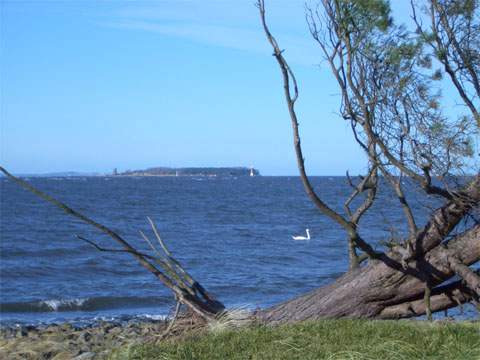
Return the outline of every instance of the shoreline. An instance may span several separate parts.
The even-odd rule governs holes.
[[[0,327],[0,359],[48,359],[61,360],[74,359],[78,360],[101,359],[107,358],[112,350],[120,347],[148,342],[155,342],[166,328],[167,320],[156,320],[138,319],[124,322],[114,321],[100,321],[94,324],[83,326],[76,326],[70,323],[43,325],[37,325]]]
[[[86,360],[109,359],[115,351],[123,352],[132,348],[153,347],[164,339],[163,335],[167,327],[167,320],[144,320],[138,321],[133,320],[126,322],[106,321],[84,327],[75,326],[68,323],[43,326],[21,326],[5,328],[0,328],[0,358],[9,360],[22,359],[69,360]],[[435,320],[431,323],[425,321],[413,319],[395,320],[333,320],[313,321],[276,327],[268,327],[269,331],[277,331],[288,326],[309,326],[330,327],[331,325],[340,326],[344,323],[360,324],[362,326],[379,328],[384,327],[416,327],[429,329],[438,327],[463,325],[468,326],[476,326],[480,324],[479,320],[456,320],[452,318]],[[167,341],[165,346],[175,346],[180,343]],[[207,331],[201,339],[207,339],[212,336]],[[250,327],[253,332],[263,328]],[[242,336],[243,331],[239,331],[236,336]]]

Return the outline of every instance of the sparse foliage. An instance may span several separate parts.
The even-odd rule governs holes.
[[[469,158],[474,156],[472,139],[479,131],[478,114],[477,72],[478,38],[472,39],[478,31],[478,1],[427,1],[425,9],[432,19],[431,31],[423,30],[412,3],[414,20],[419,30],[413,33],[396,24],[391,17],[389,3],[383,0],[322,0],[316,7],[306,6],[306,20],[313,39],[319,46],[341,93],[340,115],[350,124],[354,138],[368,159],[367,173],[356,182],[348,176],[348,180],[353,189],[344,206],[346,216],[333,210],[307,185],[307,192],[321,212],[344,227],[347,233],[351,270],[358,269],[362,258],[369,258],[368,264],[355,273],[346,274],[329,287],[319,289],[315,295],[303,296],[266,311],[265,318],[271,321],[285,321],[292,318],[351,316],[410,317],[425,312],[430,319],[433,312],[467,301],[478,301],[478,276],[467,266],[480,260],[479,222],[469,220],[478,207],[480,200],[480,170],[469,168]],[[376,248],[360,236],[362,216],[368,212],[377,199],[377,193],[385,185],[389,185],[398,198],[398,204],[403,210],[408,231],[402,239],[388,243],[384,251]],[[267,25],[265,1],[259,0],[257,5],[265,32],[283,76],[286,100],[291,120],[299,170],[304,184],[310,184],[303,159],[295,102],[299,96],[299,86],[280,46]],[[439,81],[443,72],[432,67],[438,62],[442,63],[470,113],[451,118],[445,114]],[[428,196],[444,200],[443,206],[431,212],[429,221],[422,225],[409,205],[409,194],[404,190],[405,183],[419,188]],[[467,239],[475,251],[473,258],[448,262],[449,257],[456,259],[455,251],[463,252],[457,244]],[[454,288],[441,286],[443,282],[455,275],[462,277],[467,286],[459,281]],[[455,236],[454,230],[461,221],[469,231]],[[349,282],[355,290],[355,300],[347,299]],[[457,293],[457,302],[446,301],[453,290]],[[462,174],[477,174],[464,179],[462,185],[457,181]],[[361,199],[357,208],[351,209],[355,198]],[[293,97],[288,90],[292,82],[295,90]],[[302,311],[295,313],[294,307],[301,307]],[[354,309],[343,309],[346,303]],[[328,301],[336,298],[337,305]]]

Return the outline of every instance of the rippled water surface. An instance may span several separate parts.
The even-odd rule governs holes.
[[[147,249],[139,234],[139,230],[150,233],[146,217],[151,217],[158,224],[163,238],[173,253],[200,282],[228,306],[261,307],[281,301],[332,281],[347,269],[345,235],[339,227],[320,215],[307,198],[298,177],[211,178],[165,177],[124,178],[120,177],[30,178],[32,184],[118,232],[138,248]],[[76,238],[77,234],[111,248],[117,246],[96,230],[74,219],[3,178],[1,183],[1,278],[0,311],[2,323],[30,323],[142,315],[155,316],[167,314],[172,305],[172,296],[153,276],[142,268],[127,254],[102,253]],[[401,227],[403,216],[393,196],[385,192],[374,210],[364,221],[364,236],[374,243],[391,235],[391,227]],[[314,177],[313,182],[317,190],[330,205],[340,210],[349,188],[343,177]],[[306,227],[310,229],[313,238],[309,241],[292,241],[291,235],[304,233]],[[428,213],[423,205],[414,203],[415,211],[421,216]]]

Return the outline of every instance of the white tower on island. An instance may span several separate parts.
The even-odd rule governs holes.
[[[253,165],[250,169],[250,177],[256,176],[255,175],[253,169]]]

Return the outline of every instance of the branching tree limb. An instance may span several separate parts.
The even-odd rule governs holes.
[[[379,317],[384,319],[409,318],[424,315],[428,315],[428,313],[443,311],[466,303],[473,300],[474,296],[469,288],[465,287],[461,282],[454,282],[452,284],[434,289],[429,297],[429,301],[427,302],[423,299],[413,299],[404,303],[387,307],[381,312]]]
[[[480,65],[479,40],[480,34],[480,17],[478,13],[478,3],[473,1],[429,0],[426,12],[431,24],[427,29],[422,23],[418,13],[418,6],[416,2],[411,0],[413,19],[417,26],[417,30],[422,36],[422,40],[429,44],[433,50],[433,54],[442,65],[461,98],[470,111],[480,128],[480,115],[479,111],[480,89],[479,75]]]
[[[455,257],[451,257],[449,260],[449,264],[453,271],[463,279],[468,287],[480,298],[480,277],[472,270]]]
[[[256,4],[259,10],[262,23],[267,38],[273,49],[273,55],[277,61],[281,70],[283,80],[284,94],[290,115],[293,132],[295,153],[296,153],[297,163],[301,178],[307,194],[314,204],[325,214],[344,228],[349,232],[354,232],[353,225],[341,215],[332,209],[320,199],[314,190],[306,173],[298,126],[298,121],[295,109],[295,103],[298,98],[298,87],[296,79],[288,64],[283,56],[283,50],[281,50],[276,40],[271,34],[266,22],[264,0],[259,0]],[[291,93],[291,87],[293,84],[293,96]]]
[[[431,318],[431,313],[471,299],[470,295],[453,302],[435,287],[455,275],[445,259],[449,256],[463,254],[463,250],[455,246],[463,241],[470,254],[460,258],[469,271],[468,265],[480,260],[480,244],[479,227],[475,226],[454,241],[447,242],[452,233],[480,205],[480,175],[477,170],[462,186],[454,186],[444,179],[463,170],[465,157],[470,156],[469,145],[470,128],[467,120],[451,121],[443,114],[439,105],[440,95],[433,91],[432,77],[422,69],[428,66],[423,56],[423,45],[402,27],[395,26],[391,21],[388,2],[381,0],[362,2],[350,0],[322,0],[316,8],[306,6],[306,18],[312,37],[320,47],[341,92],[341,116],[350,123],[354,138],[368,157],[370,171],[357,185],[347,176],[353,191],[343,206],[348,217],[342,217],[340,222],[348,232],[351,265],[356,260],[355,246],[366,252],[373,261],[355,273],[345,275],[333,284],[266,310],[262,315],[269,321],[276,322],[321,317],[360,316],[379,316],[384,310],[387,317],[406,317],[425,312]],[[361,216],[368,211],[376,199],[375,194],[384,181],[370,181],[380,172],[394,191],[403,210],[409,231],[403,242],[386,253],[376,251],[372,253],[362,247],[366,242],[357,239]],[[409,179],[408,186],[419,186],[427,196],[433,196],[445,202],[433,212],[424,226],[417,221],[402,186],[402,177]],[[293,74],[266,23],[264,1],[257,1],[262,24],[281,70],[286,90]],[[298,85],[295,79],[295,97],[286,91],[285,96],[293,126],[295,148],[302,182],[305,176],[297,120],[294,104],[298,96]],[[350,209],[351,202],[359,196],[366,196],[355,212]],[[471,72],[467,71],[461,77],[466,81],[475,82]],[[345,289],[352,283],[356,283],[354,293]],[[356,310],[347,310],[345,306],[359,306]],[[419,308],[414,311],[407,311],[410,307]],[[365,184],[372,185],[367,191]],[[404,309],[392,310],[394,306]],[[350,295],[356,300],[347,300]],[[295,313],[294,308],[303,309]],[[467,78],[468,73],[473,80]]]
[[[283,52],[280,48],[276,40],[271,33],[267,25],[265,15],[265,5],[263,0],[258,0],[256,4],[259,10],[260,16],[264,31],[269,42],[273,49],[273,55],[276,59],[280,68],[282,74],[285,100],[286,100],[293,130],[294,146],[297,160],[297,164],[302,182],[309,197],[319,210],[324,214],[344,228],[348,234],[350,243],[352,249],[354,245],[358,247],[373,259],[381,257],[385,255],[376,251],[370,244],[361,238],[356,228],[355,222],[345,219],[342,215],[335,211],[324,202],[321,199],[314,190],[306,173],[298,126],[298,120],[295,109],[295,103],[298,98],[298,87],[296,79],[291,69],[283,56]],[[353,250],[351,250],[351,255],[354,261],[353,267],[358,267],[358,259]],[[367,210],[370,206],[371,200],[367,200],[365,207]],[[294,93],[291,95],[291,84],[293,84]],[[362,214],[362,209],[358,211]],[[355,216],[360,217],[360,213]]]
[[[0,167],[0,171],[17,184],[36,195],[59,208],[68,214],[96,228],[106,234],[122,247],[122,249],[108,249],[101,247],[93,242],[82,237],[78,237],[102,251],[111,252],[123,252],[131,254],[138,262],[164,284],[168,288],[173,292],[177,300],[184,304],[190,309],[202,317],[209,319],[224,310],[224,305],[207,294],[201,286],[195,281],[191,277],[175,259],[171,255],[164,245],[162,246],[165,252],[165,258],[151,256],[138,251],[118,234],[109,228],[96,222],[49,195],[42,192],[23,180],[14,176],[2,167]],[[157,236],[158,231],[151,220],[149,220]],[[152,261],[163,268],[163,272],[154,265]]]

